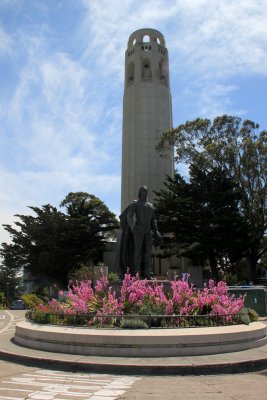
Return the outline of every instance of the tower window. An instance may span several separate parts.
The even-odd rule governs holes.
[[[142,71],[142,78],[146,80],[148,80],[152,79],[152,75],[151,64],[149,60],[145,60],[147,61],[144,61]]]
[[[161,41],[159,37],[157,37],[157,42],[160,46],[161,45]]]
[[[134,39],[133,42],[133,47],[136,43],[136,39]]]

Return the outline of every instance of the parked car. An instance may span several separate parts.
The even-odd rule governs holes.
[[[25,303],[21,300],[16,300],[12,302],[10,308],[12,310],[22,310],[26,309]]]

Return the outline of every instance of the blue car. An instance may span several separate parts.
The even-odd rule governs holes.
[[[16,300],[12,302],[10,308],[12,310],[25,310],[26,308],[25,303],[21,300]]]

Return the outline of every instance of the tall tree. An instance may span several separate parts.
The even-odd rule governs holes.
[[[6,266],[4,265],[0,265],[0,293],[2,293],[3,299],[2,303],[8,303],[14,299],[15,298],[19,296],[21,287],[22,279],[21,274],[19,277],[19,271],[11,265]],[[0,299],[0,303],[1,305],[1,301]]]
[[[197,119],[180,125],[176,128],[164,133],[157,148],[163,154],[166,146],[175,146],[176,156],[176,162],[192,163],[211,171],[215,167],[220,167],[227,172],[228,177],[234,179],[239,188],[241,195],[239,206],[240,214],[243,218],[244,224],[248,238],[247,247],[245,257],[250,270],[251,281],[256,279],[256,269],[258,261],[267,250],[265,238],[267,227],[267,131],[259,131],[259,126],[252,121],[246,120],[242,123],[241,119],[237,117],[224,115],[216,118],[212,122],[208,119]]]
[[[67,285],[69,273],[78,268],[81,263],[96,262],[101,260],[103,248],[111,233],[119,225],[115,216],[96,196],[79,192],[71,193],[62,201],[61,205],[66,207],[67,213],[60,212],[49,204],[41,207],[28,207],[34,212],[35,216],[29,215],[16,215],[19,220],[15,222],[16,228],[9,225],[3,225],[12,238],[11,244],[3,243],[0,252],[5,266],[23,268],[44,285],[51,282]]]
[[[11,243],[2,243],[0,254],[2,256],[4,266],[11,268],[12,264],[18,270],[23,268],[25,273],[27,272],[38,281],[47,283],[50,280],[57,282],[63,280],[66,276],[68,269],[67,267],[68,259],[64,250],[64,243],[62,243],[62,235],[67,230],[65,216],[54,207],[48,204],[41,207],[29,207],[35,215],[15,215],[19,219],[14,222],[15,227],[8,225],[4,225],[11,238]]]
[[[218,168],[208,172],[195,165],[190,165],[190,179],[187,183],[177,172],[173,179],[169,177],[165,184],[167,189],[158,192],[158,199],[156,204],[158,221],[161,232],[165,233],[163,244],[166,250],[179,256],[186,256],[191,258],[194,264],[203,265],[208,261],[211,268],[213,277],[218,279],[220,269],[227,265],[228,260],[235,261],[243,257],[246,240],[243,230],[243,224],[238,211],[238,203],[239,195],[234,181],[226,176],[225,172]]]
[[[94,195],[83,192],[78,192],[74,193],[69,193],[61,203],[60,206],[66,208],[66,219],[72,233],[71,237],[66,237],[66,245],[75,256],[75,265],[92,261],[96,262],[101,260],[105,243],[109,240],[114,238],[115,230],[119,227],[118,222],[114,213],[112,213],[102,201]],[[80,252],[76,252],[78,248]]]

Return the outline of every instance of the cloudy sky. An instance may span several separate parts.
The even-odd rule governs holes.
[[[161,31],[165,37],[169,53],[174,126],[197,117],[212,117],[225,113],[236,115],[254,120],[263,129],[267,129],[267,0],[64,0],[0,0],[0,224],[11,223],[16,213],[29,214],[28,205],[39,206],[49,203],[56,207],[70,191],[83,191],[94,194],[104,201],[118,215],[120,207],[121,139],[124,56],[129,35],[137,29],[148,27]],[[0,243],[9,238],[1,226],[0,231]]]

